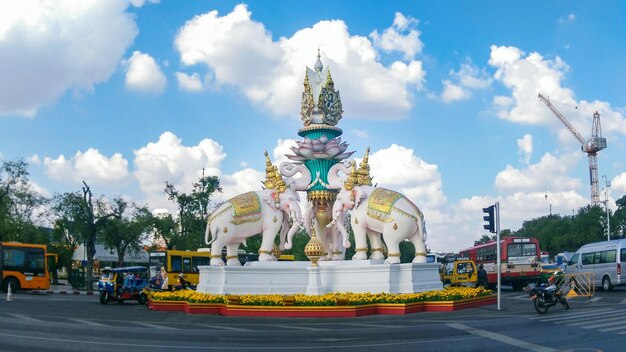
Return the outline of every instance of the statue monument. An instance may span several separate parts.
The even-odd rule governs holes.
[[[349,145],[340,138],[343,132],[337,125],[343,114],[340,93],[335,88],[329,67],[323,67],[318,49],[317,60],[313,69],[306,68],[304,79],[300,115],[303,125],[297,134],[304,138],[291,147],[292,154],[286,155],[290,160],[277,167],[272,164],[266,151],[266,177],[263,190],[244,193],[223,203],[209,217],[204,241],[211,246],[211,266],[201,266],[198,291],[210,293],[245,294],[287,294],[304,293],[314,295],[329,292],[369,292],[412,293],[442,288],[437,264],[426,263],[426,233],[424,215],[408,198],[395,191],[372,186],[369,165],[369,147],[358,167],[354,160],[348,160],[355,151],[346,151]],[[278,233],[282,250],[291,248],[293,235],[302,226],[312,238],[305,248],[305,254],[312,260],[301,262],[277,262],[271,251]],[[259,233],[263,236],[258,262],[249,262],[242,267],[237,259],[237,249],[245,239]],[[409,240],[415,245],[416,253],[412,263],[400,264],[399,242]],[[345,223],[348,211],[351,211],[351,226],[355,236],[356,254],[348,261],[344,260],[345,248],[351,247]],[[300,208],[299,190],[307,193],[303,216]],[[226,266],[222,259],[222,250],[225,246],[227,251]],[[366,237],[371,245],[368,249]]]

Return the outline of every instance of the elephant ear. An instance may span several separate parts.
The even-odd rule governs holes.
[[[359,206],[360,203],[365,197],[366,196],[364,191],[363,191],[361,187],[357,186],[353,188],[354,196],[355,208]]]
[[[263,199],[273,210],[277,210],[278,200],[278,194],[276,190],[272,189],[268,190],[266,190]]]

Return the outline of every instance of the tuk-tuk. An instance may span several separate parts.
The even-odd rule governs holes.
[[[453,261],[448,262],[441,267],[440,275],[444,286],[459,286],[476,287],[477,279],[477,272],[475,263],[467,258],[458,258]]]
[[[109,267],[102,269],[100,280],[98,284],[99,298],[101,304],[106,304],[110,302],[116,302],[121,304],[126,300],[136,300],[141,304],[146,304],[146,296],[140,294],[147,283],[147,267],[133,266],[131,267],[109,268]]]

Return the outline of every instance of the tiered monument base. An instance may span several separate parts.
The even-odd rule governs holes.
[[[439,264],[434,263],[420,264],[409,263],[389,265],[380,260],[365,260],[361,261],[320,261],[318,267],[311,266],[311,262],[248,262],[244,267],[214,266],[199,266],[200,276],[197,292],[216,294],[281,294],[285,295],[300,294],[317,295],[331,292],[380,293],[414,293],[442,289],[442,283],[439,276]]]

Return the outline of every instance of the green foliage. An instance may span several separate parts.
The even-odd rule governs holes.
[[[164,190],[170,200],[176,203],[178,208],[175,223],[176,226],[171,227],[169,223],[160,223],[165,227],[154,233],[160,236],[165,242],[168,249],[191,250],[195,250],[203,246],[205,228],[208,215],[208,209],[210,205],[210,197],[216,191],[221,192],[222,190],[218,177],[214,176],[204,176],[204,169],[203,175],[193,186],[192,192],[189,194],[178,191],[173,184],[166,181],[166,186]]]
[[[45,204],[47,200],[33,189],[29,179],[28,164],[22,160],[15,161],[4,161],[0,167],[0,241],[13,241],[43,243],[49,243],[42,229],[34,224],[40,219],[35,213],[35,209]]]
[[[146,207],[139,207],[133,202],[128,202],[118,197],[115,201],[123,211],[118,217],[112,217],[105,220],[100,233],[100,242],[107,248],[116,250],[118,257],[118,266],[124,266],[124,257],[127,252],[136,253],[142,249],[142,244],[147,238],[147,232],[152,226],[152,216]]]
[[[579,209],[577,215],[569,216],[551,215],[525,221],[520,229],[513,234],[520,236],[535,237],[539,239],[542,251],[547,251],[553,254],[565,251],[575,251],[582,245],[587,243],[601,241],[606,239],[606,212],[598,206],[587,206]],[[617,232],[611,229],[611,238],[615,240]]]

